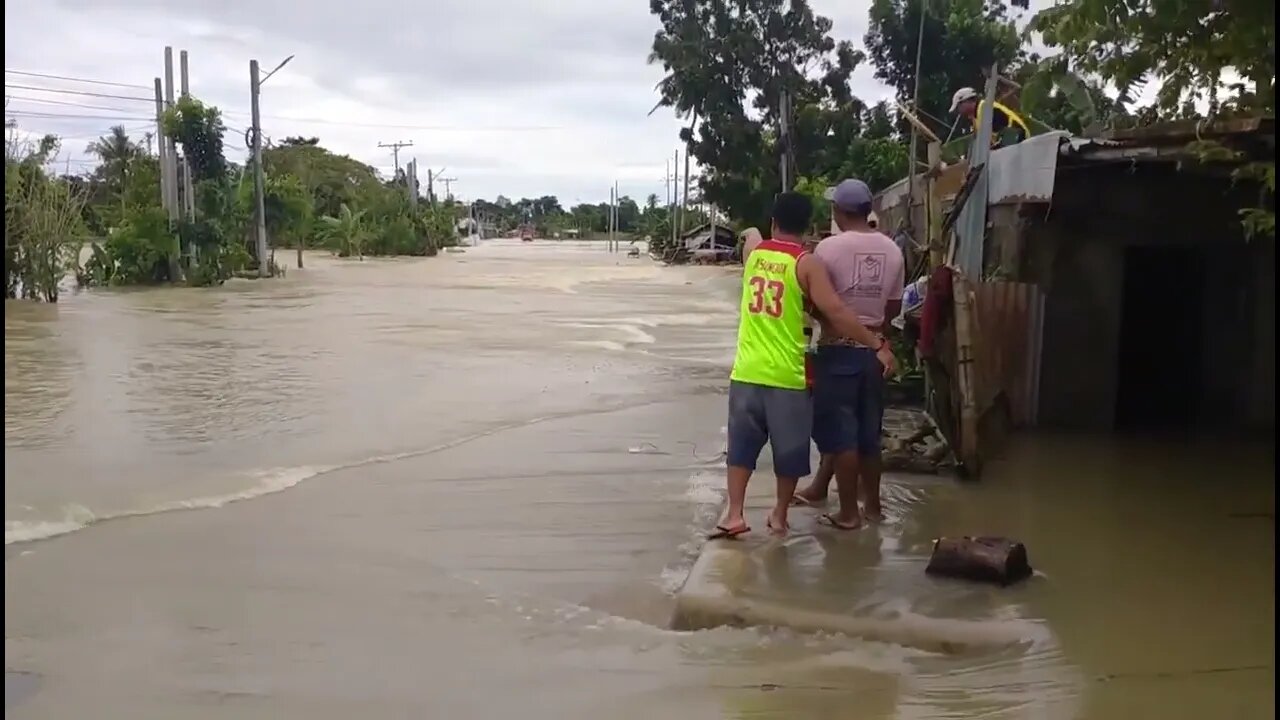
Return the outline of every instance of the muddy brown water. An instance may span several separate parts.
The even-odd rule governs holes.
[[[498,243],[435,259],[347,262],[316,256],[282,282],[236,282],[215,290],[164,289],[69,294],[60,305],[5,304],[6,696],[6,717],[211,717],[1010,718],[1261,718],[1274,716],[1274,456],[1271,446],[1203,441],[1036,436],[1022,438],[980,486],[912,476],[886,479],[889,524],[854,536],[816,532],[781,541],[766,566],[771,602],[801,612],[994,623],[993,636],[1021,640],[963,653],[815,632],[746,628],[670,631],[672,600],[720,503],[725,373],[732,353],[734,278],[725,268],[661,268],[587,245]],[[921,572],[932,537],[962,532],[1012,535],[1026,542],[1039,575],[1008,591],[926,579]]]

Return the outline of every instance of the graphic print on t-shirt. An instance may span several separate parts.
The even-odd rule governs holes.
[[[885,270],[887,259],[885,253],[856,253],[855,258],[854,270],[853,295],[860,297],[873,297],[877,298],[881,296],[885,279]]]

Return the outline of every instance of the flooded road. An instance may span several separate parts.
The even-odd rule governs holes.
[[[868,617],[927,617],[941,624],[982,619],[1000,642],[975,650],[766,629],[668,630],[674,600],[721,501],[724,394],[735,321],[733,272],[715,268],[660,268],[585,245],[498,243],[432,259],[347,262],[318,256],[280,282],[68,296],[59,306],[5,304],[6,717],[327,718],[368,717],[683,718],[1129,718],[1273,717],[1274,711],[1274,459],[1268,447],[1041,437],[1020,443],[981,486],[906,476],[886,479],[888,525],[852,536],[804,531],[769,548],[770,592],[782,606]],[[1010,534],[1026,541],[1040,576],[1014,589],[972,588],[922,577],[930,539],[956,533]]]

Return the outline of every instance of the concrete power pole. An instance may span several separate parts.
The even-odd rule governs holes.
[[[411,159],[406,164],[406,183],[409,195],[410,202],[412,206],[416,207],[418,200],[417,166],[416,159]]]
[[[193,181],[189,159],[184,155],[182,165],[183,190],[184,204],[184,215],[189,219],[194,220],[194,200]],[[180,97],[185,98],[189,97],[189,75],[188,54],[186,50],[181,50],[179,54],[180,60]],[[193,254],[193,261],[195,248],[190,249]]]
[[[390,148],[393,153],[395,168],[395,175],[398,177],[400,170],[400,166],[398,156],[400,149],[406,147],[413,147],[413,141],[405,142],[398,141],[393,143],[385,143],[379,142],[377,147],[384,148]]]
[[[177,222],[180,210],[180,199],[178,190],[176,141],[173,137],[166,138],[167,146],[167,163],[169,171],[168,177],[170,204],[168,210],[171,224]],[[173,109],[175,97],[174,83],[173,52],[171,47],[166,46],[164,52],[165,74],[165,109]]]
[[[686,231],[684,224],[687,218],[690,181],[690,161],[688,149],[686,147],[684,162],[684,177],[683,192],[681,204],[681,227],[680,229],[682,233]]]
[[[613,246],[613,251],[616,252],[619,250],[620,242],[620,202],[621,198],[617,181],[614,182],[613,194],[615,199],[614,206],[614,226],[615,232]]]
[[[256,252],[259,264],[258,272],[259,278],[267,278],[270,273],[267,252],[267,238],[265,224],[264,189],[264,176],[262,156],[259,97],[260,93],[259,65],[257,60],[250,60],[251,101],[251,146],[254,170]]]
[[[168,215],[170,205],[167,156],[167,140],[163,128],[164,103],[163,94],[163,80],[159,77],[155,77],[154,82],[158,148],[158,161],[160,173],[160,189],[163,208]]]
[[[779,141],[781,148],[780,173],[781,183],[781,192],[788,192],[791,187],[791,179],[789,175],[790,168],[789,107],[789,98],[787,93],[784,89],[780,94],[779,103]]]
[[[665,206],[669,208],[671,204],[671,171],[670,162],[669,159],[666,163],[664,175],[665,191]]]
[[[674,248],[679,239],[678,228],[679,218],[677,217],[679,188],[679,150],[677,149],[674,154],[674,161],[672,167],[674,171],[672,197],[672,204],[670,218],[672,245]]]

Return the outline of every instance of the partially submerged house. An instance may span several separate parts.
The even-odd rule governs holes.
[[[1236,181],[1232,173],[1243,161],[1203,163],[1188,148],[1195,140],[1215,140],[1245,158],[1274,159],[1274,119],[1257,118],[1202,125],[1175,123],[1088,139],[1052,132],[988,154],[984,173],[972,172],[966,163],[944,168],[930,180],[918,175],[913,193],[907,179],[883,191],[875,202],[882,229],[913,228],[908,244],[923,258],[930,235],[949,244],[931,249],[962,276],[968,290],[955,306],[971,305],[974,340],[952,345],[945,363],[956,377],[968,363],[976,366],[982,390],[970,395],[979,415],[1001,407],[1013,424],[1100,431],[1170,427],[1269,432],[1274,429],[1274,238],[1246,238],[1239,209],[1274,202],[1253,183]],[[935,230],[949,219],[954,229],[949,242]],[[948,202],[964,209],[943,220]],[[955,387],[949,409],[959,415]],[[917,260],[914,265],[920,275],[929,263]]]
[[[673,263],[693,262],[700,263],[730,262],[738,257],[738,245],[736,235],[732,229],[723,225],[713,225],[705,223],[682,234],[674,247],[668,249],[664,260]]]

